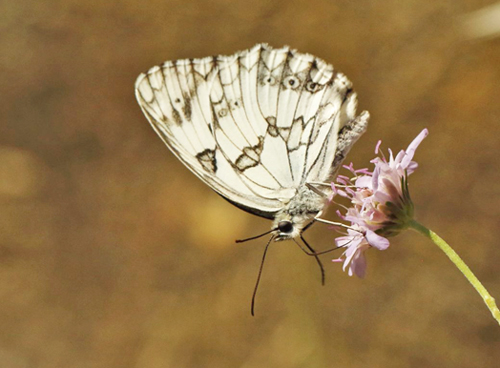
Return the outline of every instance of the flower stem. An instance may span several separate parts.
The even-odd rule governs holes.
[[[440,237],[435,233],[414,220],[409,221],[409,227],[419,232],[434,242],[448,257],[463,274],[481,296],[495,319],[500,325],[500,311],[496,305],[495,300],[472,272],[470,269],[453,249]]]

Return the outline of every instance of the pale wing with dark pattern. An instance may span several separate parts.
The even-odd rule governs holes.
[[[355,119],[356,97],[347,78],[325,62],[310,55],[297,52],[288,48],[274,49],[267,45],[262,44],[234,55],[167,62],[140,75],[136,83],[136,96],[143,111],[155,130],[170,149],[185,165],[214,190],[236,205],[255,214],[271,218],[290,200],[305,183],[327,180],[340,163],[337,146],[339,134],[344,126]]]

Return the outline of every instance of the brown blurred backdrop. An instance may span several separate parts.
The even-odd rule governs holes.
[[[136,75],[165,60],[232,53],[265,41],[278,48],[285,44],[327,60],[352,79],[362,108],[371,111],[371,126],[347,159],[365,167],[379,138],[395,151],[404,148],[426,126],[431,132],[415,155],[421,167],[409,180],[418,218],[450,242],[492,293],[500,300],[499,196],[500,37],[473,39],[463,31],[463,15],[495,2],[491,0],[356,1],[338,0],[290,1],[170,0],[124,1],[3,1],[0,23],[0,368],[53,367],[151,368],[156,367],[494,367],[500,360],[500,329],[474,290],[438,249],[416,233],[405,233],[393,239],[387,252],[369,251],[367,279],[350,278],[324,256],[328,283],[322,288],[316,263],[288,241],[270,248],[257,302],[257,317],[249,316],[250,300],[265,240],[235,245],[233,239],[255,235],[268,229],[271,223],[240,211],[216,195],[178,162],[152,131],[134,99],[133,88]],[[324,250],[333,245],[334,233],[318,224],[308,235],[311,243]]]

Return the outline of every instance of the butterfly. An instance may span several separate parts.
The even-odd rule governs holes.
[[[356,116],[357,96],[346,76],[321,59],[286,47],[274,48],[266,44],[258,44],[252,48],[232,55],[168,61],[140,75],[135,83],[135,94],[140,107],[156,132],[176,157],[190,170],[217,193],[234,205],[252,214],[274,220],[270,231],[247,240],[271,233],[263,258],[271,241],[301,238],[319,263],[324,281],[324,270],[316,254],[302,237],[302,232],[319,219],[327,204],[327,198],[331,191],[330,182],[335,175],[348,151],[366,129],[369,117],[366,111]]]

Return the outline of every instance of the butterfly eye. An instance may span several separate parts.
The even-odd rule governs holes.
[[[306,84],[306,90],[312,93],[316,92],[322,87],[319,84],[311,81]]]
[[[291,89],[295,89],[299,87],[300,85],[300,80],[296,77],[292,75],[285,78],[283,82],[283,85],[288,88],[289,86]]]
[[[291,233],[293,230],[293,224],[289,221],[280,221],[278,224],[278,230],[282,233]]]

